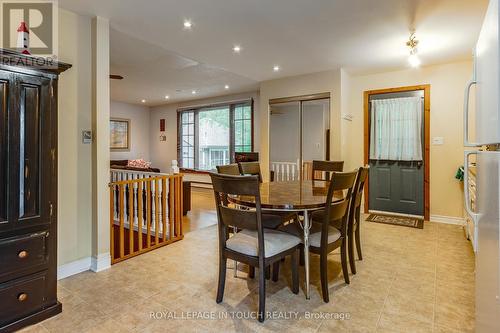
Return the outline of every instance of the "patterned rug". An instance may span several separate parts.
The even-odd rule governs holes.
[[[388,224],[423,229],[424,226],[423,219],[411,217],[406,217],[390,215],[370,214],[365,220],[368,221],[378,223]]]

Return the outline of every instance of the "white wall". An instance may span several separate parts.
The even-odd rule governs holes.
[[[363,95],[364,91],[370,90],[426,84],[430,84],[430,137],[444,137],[444,145],[430,145],[430,214],[436,216],[462,217],[463,213],[463,184],[454,178],[457,168],[463,164],[463,102],[464,88],[472,73],[472,61],[466,61],[441,65],[360,76],[353,76],[343,73],[342,86],[343,97],[342,109],[343,113],[351,113],[354,117],[352,122],[342,120],[343,146],[342,155],[346,162],[346,169],[356,167],[363,164]]]
[[[149,107],[131,104],[115,101],[111,101],[110,110],[110,116],[113,118],[121,118],[130,120],[130,151],[111,151],[110,156],[111,160],[119,160],[142,159],[146,161],[150,161],[150,140],[152,139],[150,133],[150,111]]]
[[[160,168],[162,172],[169,172],[172,160],[177,159],[177,109],[183,107],[201,105],[229,101],[233,101],[251,98],[254,100],[254,143],[255,151],[259,151],[260,145],[260,132],[259,123],[260,119],[259,102],[259,95],[256,91],[250,93],[246,93],[212,98],[165,105],[151,108],[150,117],[150,158],[154,167]],[[160,141],[159,120],[164,118],[166,122],[166,141]]]
[[[58,265],[60,265],[91,256],[92,196],[92,176],[91,172],[92,154],[91,145],[82,145],[81,136],[82,130],[91,130],[92,95],[91,88],[91,70],[92,66],[91,47],[91,19],[59,8],[59,57],[61,61],[73,64],[72,68],[60,75],[58,94],[59,94],[58,105],[59,110],[58,123],[59,132],[58,137]]]

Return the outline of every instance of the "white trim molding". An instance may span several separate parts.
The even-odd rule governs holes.
[[[94,272],[99,272],[110,268],[111,266],[111,257],[109,251],[108,253],[98,254],[97,257],[92,256],[90,269]]]
[[[86,271],[90,270],[91,264],[91,257],[87,257],[69,263],[58,266],[57,271],[57,279],[60,280],[73,275]]]
[[[431,215],[430,217],[430,221],[433,222],[447,224],[459,225],[463,226],[465,223],[465,219],[462,217],[443,216],[441,215]]]

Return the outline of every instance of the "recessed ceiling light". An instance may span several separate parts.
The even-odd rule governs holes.
[[[191,20],[186,19],[183,24],[185,29],[191,29],[193,24],[192,24]]]
[[[273,67],[273,71],[276,72],[278,72],[280,70],[280,66],[276,65]]]
[[[192,94],[196,94],[198,92],[196,90],[192,90]]]
[[[144,99],[141,100],[142,103],[146,103],[146,100]]]
[[[233,48],[233,50],[235,53],[239,53],[241,50],[241,46],[237,45],[236,44]]]
[[[167,95],[166,94],[165,99],[169,99],[170,97],[171,96]]]
[[[229,85],[225,85],[225,87],[224,87],[226,90],[230,88]]]

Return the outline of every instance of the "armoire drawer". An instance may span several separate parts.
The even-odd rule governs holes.
[[[0,284],[0,327],[15,320],[36,312],[40,310],[44,307],[46,289],[47,273],[48,272],[44,271],[26,277]]]
[[[25,275],[35,271],[40,271],[48,264],[47,239],[50,234],[46,231],[33,233],[4,239],[0,239],[0,282],[13,279],[19,276],[20,274]]]

